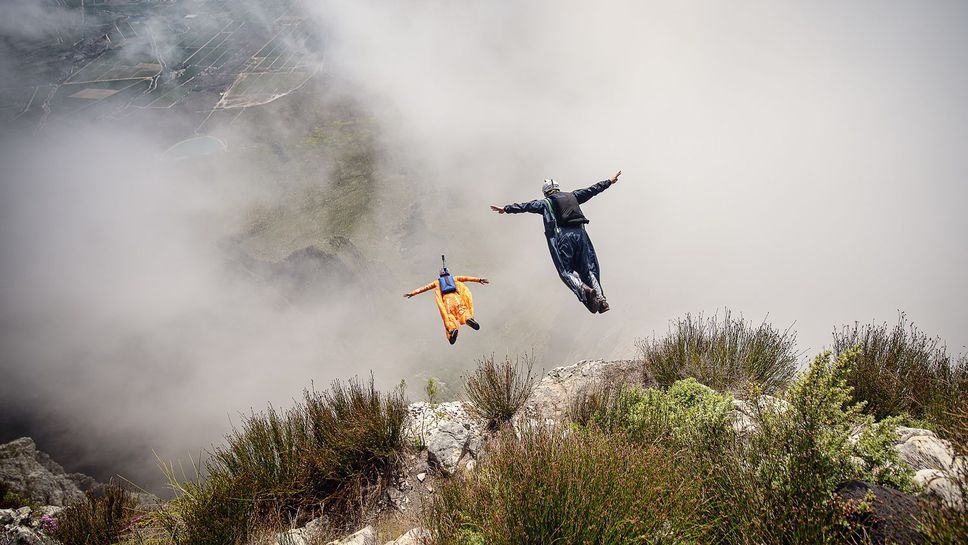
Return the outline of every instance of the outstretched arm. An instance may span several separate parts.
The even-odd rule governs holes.
[[[525,203],[516,203],[507,205],[503,207],[492,205],[490,206],[491,210],[500,214],[508,213],[512,214],[521,213],[543,213],[543,207],[544,205],[542,200],[535,200]]]
[[[433,289],[436,287],[436,281],[428,284],[410,292],[404,294],[404,297],[409,298]]]
[[[485,278],[481,278],[470,276],[455,276],[454,279],[461,282],[477,282],[483,284],[488,284],[489,280]]]
[[[573,193],[580,204],[585,202],[614,184],[618,182],[618,179],[621,174],[621,170],[610,179],[599,182],[587,188],[575,190]]]

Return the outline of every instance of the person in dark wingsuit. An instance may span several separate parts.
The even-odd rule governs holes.
[[[492,210],[500,214],[534,213],[543,214],[545,233],[553,262],[563,282],[592,313],[603,313],[609,310],[600,281],[600,268],[596,253],[584,226],[589,222],[579,206],[617,182],[621,171],[610,179],[599,182],[589,187],[569,192],[562,192],[554,179],[545,179],[542,189],[545,198],[524,203],[517,203],[504,206],[490,206]]]

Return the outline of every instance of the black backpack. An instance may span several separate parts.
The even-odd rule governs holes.
[[[589,221],[583,214],[577,199],[572,192],[560,192],[560,191],[549,196],[546,200],[556,220],[558,226],[577,226],[589,223]]]

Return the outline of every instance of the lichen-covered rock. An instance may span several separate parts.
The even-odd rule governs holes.
[[[487,424],[474,414],[470,406],[462,402],[451,402],[436,404],[419,402],[410,405],[408,417],[405,426],[405,433],[415,444],[426,447],[430,465],[449,475],[454,473],[464,459],[476,457],[482,445]]]
[[[327,545],[376,545],[376,534],[372,527],[368,526],[361,530],[340,540],[336,540],[328,543]]]
[[[895,444],[901,460],[907,463],[916,471],[927,469],[934,469],[946,471],[955,471],[957,460],[955,454],[949,442],[938,438],[934,432],[925,429],[902,427],[897,428],[898,439]]]
[[[0,510],[0,545],[46,545],[56,543],[44,534],[42,530],[43,524],[42,516],[50,516],[58,512],[63,508],[51,506],[43,506],[34,511],[29,507],[24,507],[17,509],[6,509]]]
[[[312,520],[301,528],[289,530],[278,535],[274,545],[310,545],[318,542],[320,536],[324,530],[326,522],[325,517],[321,517]]]
[[[25,437],[0,445],[0,480],[13,489],[22,493],[35,503],[44,505],[65,506],[72,502],[85,499],[83,492],[98,484],[90,477],[79,473],[69,474],[47,454],[37,449],[36,445],[31,438]]]
[[[423,528],[418,527],[410,530],[399,537],[395,540],[387,543],[384,545],[421,545],[429,540],[430,536],[430,532]]]
[[[11,525],[0,534],[0,544],[5,545],[46,545],[54,542],[38,531],[25,526]]]
[[[0,527],[12,524],[17,520],[17,511],[13,509],[0,509]]]
[[[565,419],[571,406],[579,396],[607,385],[619,386],[626,385],[644,385],[641,362],[632,360],[605,361],[601,360],[582,360],[575,364],[556,368],[549,372],[540,380],[523,408],[515,418],[516,425],[524,421],[545,423],[550,421],[557,422]]]
[[[956,475],[946,471],[935,469],[922,469],[916,473],[913,479],[914,483],[922,487],[924,495],[934,497],[940,499],[943,503],[949,507],[963,511],[965,508],[965,503],[960,486]]]
[[[734,431],[739,435],[749,434],[756,430],[756,422],[759,414],[765,411],[782,413],[788,409],[789,405],[785,400],[767,395],[760,395],[754,400],[747,400],[733,399],[733,406],[734,410],[732,424]]]

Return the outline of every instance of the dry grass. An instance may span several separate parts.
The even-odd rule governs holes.
[[[714,521],[701,522],[697,517],[698,483],[685,479],[672,483],[668,477],[677,473],[677,454],[658,446],[642,446],[617,435],[604,433],[594,429],[565,433],[561,430],[542,429],[525,432],[519,440],[511,431],[501,432],[490,447],[479,469],[465,478],[454,478],[443,485],[427,518],[427,525],[435,534],[434,545],[546,545],[552,543],[582,544],[695,543],[703,526]]]
[[[178,495],[159,517],[174,542],[197,545],[242,543],[256,530],[262,531],[266,525],[280,527],[301,524],[317,516],[326,515],[335,531],[353,528],[371,510],[395,477],[404,443],[402,429],[407,403],[400,388],[386,395],[378,393],[371,378],[367,384],[353,379],[347,384],[334,382],[328,391],[307,390],[301,403],[284,413],[271,409],[249,417],[227,437],[224,445],[216,447],[204,467],[205,477],[189,481],[170,480]]]
[[[64,545],[112,545],[118,542],[128,531],[132,521],[136,516],[137,502],[128,492],[119,486],[109,485],[98,496],[88,491],[86,500],[71,505],[58,514],[50,534]]]
[[[968,543],[968,517],[965,513],[938,502],[931,504],[922,520],[926,543],[933,545],[957,545]],[[956,407],[946,420],[946,434],[950,437],[954,447],[962,453],[968,452],[968,404],[963,403]],[[963,464],[955,476],[957,489],[968,510],[968,465]]]
[[[911,323],[901,313],[897,325],[879,324],[860,325],[856,323],[834,332],[834,351],[838,354],[857,347],[858,351],[857,364],[847,381],[853,389],[853,401],[866,403],[865,411],[879,418],[897,415],[926,421],[943,434],[965,434],[952,418],[968,406],[968,361],[965,357],[956,363],[952,362],[942,341],[928,336]]]
[[[696,378],[701,383],[719,390],[742,391],[754,384],[768,394],[779,392],[788,385],[794,374],[801,354],[795,347],[796,335],[790,330],[780,331],[765,322],[755,326],[741,318],[735,318],[726,310],[721,321],[716,315],[706,319],[702,314],[696,315],[689,314],[673,323],[665,337],[640,340],[637,344],[645,367],[646,379],[654,379],[660,386],[667,387],[679,380],[690,377]]]
[[[473,404],[481,417],[487,420],[491,428],[495,429],[511,419],[527,400],[533,390],[536,378],[533,373],[534,358],[530,355],[521,356],[512,362],[509,356],[501,363],[496,363],[493,354],[479,360],[477,368],[466,380],[465,389],[468,398]]]

